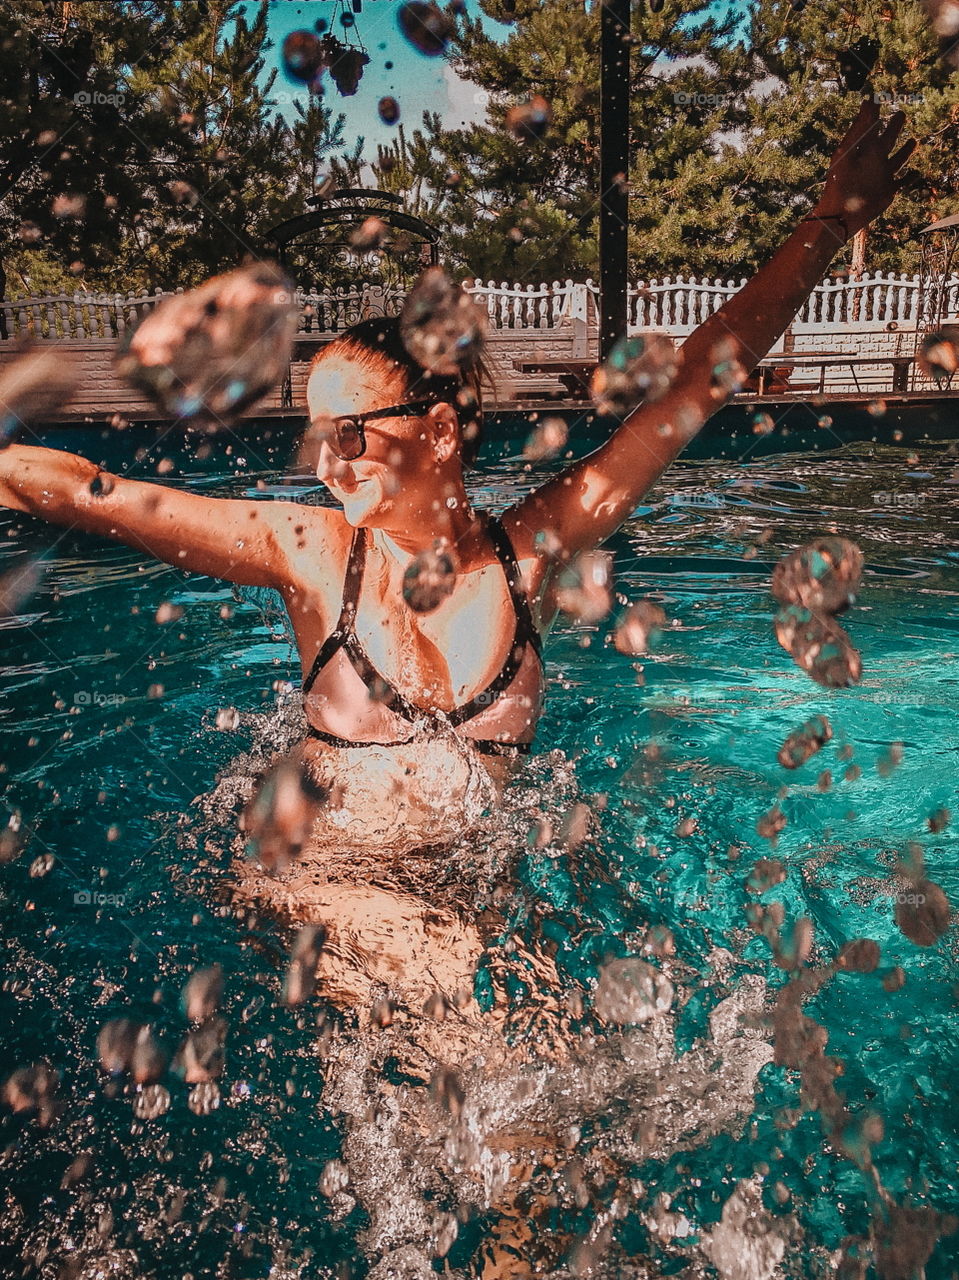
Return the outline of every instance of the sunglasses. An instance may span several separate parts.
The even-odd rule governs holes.
[[[324,432],[324,440],[335,455],[342,461],[354,461],[363,456],[367,447],[365,423],[371,420],[394,417],[419,416],[423,414],[437,402],[432,399],[398,404],[360,414],[324,419],[324,428],[328,422],[333,429]]]

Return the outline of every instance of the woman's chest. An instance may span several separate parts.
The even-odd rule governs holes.
[[[360,596],[353,625],[356,637],[379,672],[399,689],[413,694],[416,700],[426,697],[451,705],[475,693],[493,679],[512,651],[517,617],[500,566],[491,566],[456,577],[451,593],[428,612],[410,606],[400,578],[373,580]]]

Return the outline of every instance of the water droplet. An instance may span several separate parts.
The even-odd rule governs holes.
[[[291,950],[290,963],[284,979],[282,1001],[288,1007],[296,1006],[308,998],[314,992],[317,970],[327,936],[326,928],[319,925],[305,925],[298,931]]]
[[[400,318],[400,333],[407,351],[425,369],[443,376],[457,375],[473,367],[484,346],[488,319],[486,310],[478,305],[460,286],[453,283],[442,268],[437,266],[428,268],[422,273],[405,301]]]
[[[632,655],[641,655],[647,652],[650,642],[655,640],[667,624],[666,614],[659,606],[647,601],[640,601],[629,606],[613,634],[613,642],[616,649],[623,654]]]
[[[224,983],[222,967],[218,964],[194,971],[184,986],[181,999],[184,1012],[190,1022],[203,1022],[215,1012],[222,996]]]
[[[285,377],[300,311],[291,282],[276,265],[260,261],[216,277],[196,289],[164,300],[124,339],[117,356],[117,369],[132,385],[145,392],[165,414],[213,430],[230,422]]]
[[[611,557],[609,552],[582,553],[560,573],[555,598],[560,609],[582,623],[587,624],[597,622],[609,613],[613,602],[611,590]]]
[[[549,101],[541,95],[535,94],[527,102],[511,107],[506,113],[505,124],[508,131],[520,142],[533,142],[543,138],[553,120],[553,110]]]
[[[832,737],[832,728],[826,716],[818,715],[807,720],[800,729],[795,730],[786,740],[778,752],[777,759],[782,766],[789,769],[797,769],[819,751]]]
[[[395,98],[391,96],[384,96],[379,100],[378,107],[378,113],[383,123],[391,125],[395,124],[399,119],[400,115],[400,109],[399,104]]]
[[[677,358],[675,346],[669,336],[651,333],[620,339],[615,345],[606,361],[595,370],[591,382],[592,397],[599,413],[625,418],[642,402],[654,402],[662,398],[671,385],[677,371]]]
[[[19,434],[26,423],[47,421],[64,407],[71,398],[79,380],[79,371],[76,358],[56,343],[45,349],[33,348],[0,369],[0,450],[10,444]]]
[[[455,33],[455,26],[449,17],[431,0],[410,0],[399,7],[398,24],[405,38],[422,54],[433,57],[443,54]]]
[[[456,566],[451,553],[438,543],[434,548],[421,552],[410,561],[403,578],[403,597],[410,609],[417,613],[430,613],[454,592],[456,581]]]
[[[570,430],[564,419],[553,416],[544,419],[529,436],[523,448],[523,457],[531,461],[541,461],[556,457],[567,445]]]
[[[606,1022],[621,1025],[644,1023],[668,1011],[674,999],[674,990],[670,981],[656,968],[638,957],[626,957],[610,962],[601,969],[594,999],[595,1012]]]

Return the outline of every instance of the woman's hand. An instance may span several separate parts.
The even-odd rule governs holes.
[[[859,112],[837,149],[826,176],[822,193],[813,211],[815,218],[836,215],[843,220],[850,237],[866,226],[887,208],[895,196],[906,184],[906,180],[895,176],[919,144],[912,138],[892,153],[905,122],[905,113],[895,112],[884,126],[880,119],[879,107],[873,97],[864,99]]]

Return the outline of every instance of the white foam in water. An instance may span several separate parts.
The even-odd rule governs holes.
[[[607,966],[596,994],[612,1021],[627,1024],[610,1030],[599,1023],[579,1034],[570,1029],[570,1007],[589,994],[562,977],[535,937],[507,929],[507,942],[484,957],[496,984],[510,977],[525,982],[526,994],[483,1015],[474,1001],[435,1002],[429,1012],[398,1005],[387,1019],[370,1019],[370,1003],[316,1045],[327,1076],[321,1105],[343,1128],[342,1164],[326,1187],[328,1211],[339,1220],[361,1205],[370,1219],[358,1242],[378,1278],[431,1276],[431,1261],[446,1254],[460,1229],[456,1217],[505,1209],[531,1181],[541,1202],[548,1195],[571,1214],[591,1205],[594,1228],[575,1245],[580,1267],[612,1267],[591,1274],[625,1274],[614,1257],[614,1216],[637,1211],[653,1197],[630,1183],[630,1171],[642,1162],[700,1146],[722,1131],[739,1132],[753,1108],[757,1073],[772,1057],[766,1033],[757,1029],[766,994],[763,979],[746,974],[729,995],[728,966],[717,953],[712,981],[721,998],[709,1018],[709,1034],[680,1055],[673,1044],[676,1019],[700,978],[678,960],[665,959],[658,969],[637,958]],[[559,751],[529,761],[498,807],[433,864],[430,904],[496,901],[504,919],[516,903],[513,870],[547,815],[569,812],[579,800],[574,769]],[[275,716],[259,718],[256,744],[228,767],[214,791],[201,801],[200,835],[208,839],[235,829],[235,815],[271,752],[289,747],[302,727],[293,698]],[[735,1224],[732,1217],[700,1239],[694,1222],[672,1240],[696,1267],[729,1255]],[[576,873],[594,881],[596,852],[577,846]],[[600,1190],[612,1177],[628,1189],[610,1210]],[[615,997],[610,983],[625,963],[630,990]],[[545,860],[572,855],[560,845],[535,852]],[[534,1232],[537,1250],[549,1234],[544,1224]]]

